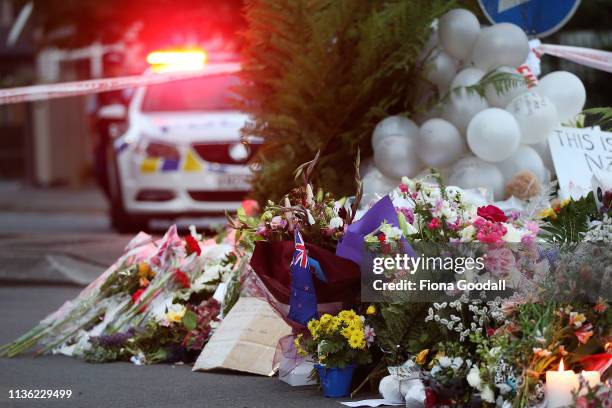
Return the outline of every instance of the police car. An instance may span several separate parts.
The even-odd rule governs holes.
[[[237,209],[250,190],[249,180],[251,173],[248,163],[257,147],[256,143],[241,143],[240,131],[247,119],[246,115],[234,109],[229,102],[232,87],[238,84],[239,80],[236,74],[221,74],[212,76],[203,76],[141,87],[134,92],[127,111],[127,130],[114,141],[108,160],[108,170],[112,225],[115,229],[126,232],[141,229],[153,218],[165,218],[215,216]],[[168,61],[161,63],[170,66],[178,55],[180,61],[188,61],[185,53],[179,55],[175,52],[170,52]],[[165,53],[156,53],[158,60],[163,60]],[[205,61],[203,52],[200,57]]]

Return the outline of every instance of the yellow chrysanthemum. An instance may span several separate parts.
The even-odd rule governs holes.
[[[324,333],[330,335],[334,334],[338,329],[340,324],[340,320],[336,317],[331,316],[331,319],[326,319],[326,322],[321,321],[321,328]]]
[[[333,318],[333,316],[329,314],[324,314],[320,319],[319,321],[321,325],[324,325],[330,322]]]
[[[312,321],[308,322],[307,327],[311,334],[312,338],[316,340],[318,338],[320,326],[320,322],[317,320],[310,320]]]
[[[338,315],[339,318],[344,321],[352,321],[356,319],[359,320],[359,318],[357,314],[351,309],[352,310],[342,310]]]
[[[352,349],[357,349],[361,348],[361,343],[360,339],[354,336],[351,336],[348,340],[349,347],[354,348]]]
[[[377,310],[375,305],[374,304],[370,304],[372,305],[369,305],[366,311],[367,316],[368,315],[372,315],[376,314]]]
[[[302,356],[304,356],[308,355],[307,351],[301,346],[301,341],[303,336],[300,332],[294,340],[294,345],[298,354]]]

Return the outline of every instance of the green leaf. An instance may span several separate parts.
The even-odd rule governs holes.
[[[184,315],[182,319],[182,324],[189,330],[194,330],[197,326],[197,322],[198,318],[197,314],[190,310],[187,310]]]

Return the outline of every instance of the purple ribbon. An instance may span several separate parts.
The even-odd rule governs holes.
[[[366,262],[371,263],[371,257],[366,249],[364,240],[365,236],[379,228],[383,221],[398,228],[400,227],[396,211],[391,199],[388,195],[381,199],[363,215],[361,219],[349,225],[343,239],[336,248],[336,255],[350,260],[361,266]],[[412,257],[417,255],[403,236],[400,241],[404,252]]]

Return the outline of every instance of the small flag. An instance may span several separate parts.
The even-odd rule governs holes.
[[[292,261],[290,267],[291,274],[290,301],[289,318],[305,326],[311,320],[317,318],[317,300],[306,247],[300,232],[295,230],[295,249]]]

